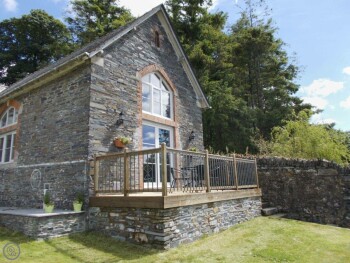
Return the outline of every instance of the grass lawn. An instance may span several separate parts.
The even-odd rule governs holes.
[[[144,262],[278,262],[350,262],[350,229],[321,225],[285,219],[260,217],[248,222],[238,225],[220,233],[208,236],[194,243],[184,245],[168,251],[162,251],[147,249],[117,241],[97,233],[85,233],[43,241],[35,241],[0,227],[0,262],[31,262],[35,263],[46,262]],[[14,242],[20,245],[21,251],[20,257],[13,261],[6,260],[2,254],[2,248],[9,242]]]

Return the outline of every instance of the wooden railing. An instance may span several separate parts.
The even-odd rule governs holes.
[[[110,194],[112,193],[128,195],[136,192],[162,192],[163,197],[169,194],[181,192],[188,192],[192,193],[217,190],[236,190],[246,188],[258,188],[258,181],[257,168],[255,159],[250,159],[236,158],[235,155],[229,157],[225,156],[209,154],[208,151],[204,152],[194,152],[167,148],[164,143],[160,148],[134,151],[101,155],[94,158],[94,175],[95,191],[97,194],[106,193]]]

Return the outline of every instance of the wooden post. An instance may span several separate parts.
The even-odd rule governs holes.
[[[256,182],[257,188],[259,188],[259,184],[258,175],[257,162],[255,157],[254,161],[255,159],[255,166],[256,178]]]
[[[167,196],[167,164],[166,160],[167,158],[166,149],[166,145],[167,144],[163,143],[161,145],[161,163],[162,167],[161,171],[162,179],[162,196]]]
[[[230,186],[230,180],[229,165],[229,161],[227,160],[225,160],[226,174],[226,185],[225,183],[224,188]]]
[[[130,172],[129,161],[129,157],[127,153],[127,149],[125,149],[124,152],[124,195],[125,197],[129,195],[130,181]]]
[[[237,163],[235,153],[233,157],[234,166],[235,182],[236,190],[240,189],[239,188],[238,176]]]
[[[97,156],[95,154],[94,159],[94,182],[95,192],[97,195],[99,188],[99,170],[100,162],[101,161],[97,160]]]
[[[204,171],[204,175],[207,188],[206,192],[210,192],[211,190],[210,182],[209,167],[209,154],[207,149],[205,152],[205,158]]]

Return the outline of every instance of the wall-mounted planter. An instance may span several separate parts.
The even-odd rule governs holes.
[[[129,144],[131,140],[129,138],[123,137],[116,137],[113,142],[114,142],[115,147],[120,148],[125,148],[127,144]]]
[[[115,147],[120,148],[125,148],[125,144],[120,141],[119,139],[115,139],[114,142]]]

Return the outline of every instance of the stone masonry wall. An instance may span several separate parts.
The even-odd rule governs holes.
[[[57,215],[51,216],[49,215],[40,217],[5,214],[0,214],[0,225],[4,226],[7,228],[24,233],[26,235],[36,239],[43,239],[61,236],[86,231],[86,218],[85,213],[75,213],[73,214]]]
[[[271,207],[277,207],[281,212],[285,212],[289,218],[326,224],[334,224],[339,226],[350,227],[350,170],[342,168],[332,163],[324,161],[318,161],[296,160],[280,158],[261,158],[257,160],[258,165],[259,183],[262,190],[262,201]]]
[[[0,168],[0,206],[37,207],[42,207],[44,189],[48,189],[54,200],[56,208],[71,209],[77,191],[83,191],[87,193],[89,179],[88,174],[87,160],[88,154],[89,108],[90,96],[89,92],[90,84],[90,66],[83,66],[66,75],[14,99],[22,105],[19,117],[15,149],[18,155],[13,163],[2,164]]]
[[[214,233],[228,228],[234,225],[251,219],[261,215],[261,201],[260,197],[252,197],[239,199],[209,203],[197,205],[166,209],[117,208],[104,208],[90,207],[88,216],[89,224],[89,229],[103,232],[106,234],[121,240],[164,249],[175,247],[180,244],[193,242],[204,235]]]
[[[42,208],[43,204],[44,189],[48,190],[56,208],[73,210],[72,203],[76,196],[77,192],[84,192],[88,187],[89,180],[86,161],[81,162],[44,166],[17,167],[19,168],[2,169],[0,172],[0,206],[9,207],[17,207]],[[85,209],[88,203],[87,194],[86,193]]]
[[[105,50],[100,60],[96,59],[92,67],[90,131],[90,155],[101,152],[112,152],[119,151],[113,144],[113,137],[124,136],[132,138],[132,143],[128,145],[128,149],[137,149],[141,146],[142,122],[140,79],[138,72],[151,65],[156,65],[164,70],[176,88],[175,97],[177,125],[175,133],[179,133],[178,146],[184,149],[195,146],[199,149],[203,149],[202,118],[201,109],[196,106],[196,95],[173,49],[159,20],[155,15],[124,36]],[[159,31],[161,38],[161,45],[159,49],[153,42],[155,28]],[[117,126],[116,121],[121,110],[124,114],[124,124]],[[197,134],[195,140],[189,145],[188,138],[192,130]]]

